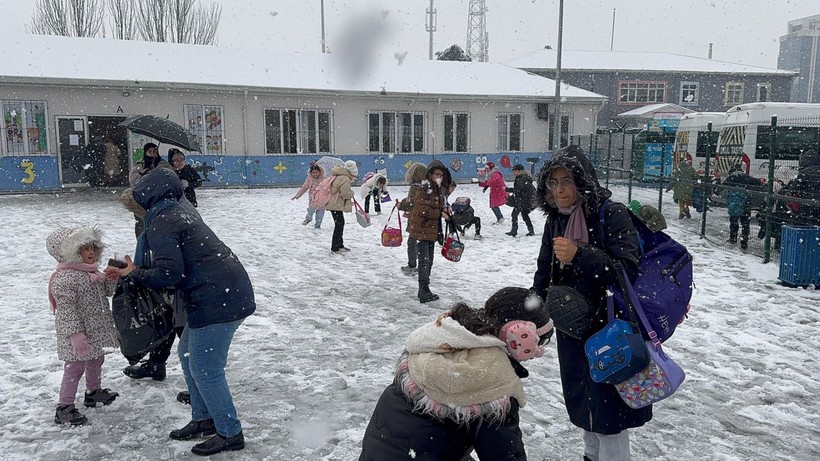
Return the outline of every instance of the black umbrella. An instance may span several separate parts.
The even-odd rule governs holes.
[[[170,144],[191,151],[201,152],[201,149],[194,137],[182,126],[168,119],[152,115],[139,115],[127,119],[118,125],[125,127],[135,133],[148,136],[162,143]]]

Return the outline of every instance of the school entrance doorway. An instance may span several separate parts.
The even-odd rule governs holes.
[[[60,160],[60,169],[61,185],[66,186],[123,187],[128,185],[127,173],[130,167],[129,158],[128,133],[127,129],[118,125],[127,117],[123,116],[57,116],[58,153]]]

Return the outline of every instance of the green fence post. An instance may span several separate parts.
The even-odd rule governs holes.
[[[777,116],[772,116],[771,121],[770,143],[769,164],[767,190],[766,217],[767,215],[764,242],[764,254],[763,263],[769,263],[771,255],[771,232],[773,208],[774,203],[773,190],[773,180],[775,168],[774,162],[777,146]]]
[[[611,159],[612,137],[612,133],[610,130],[608,133],[607,160],[606,161],[606,188],[609,189],[610,175]]]
[[[705,239],[706,227],[706,219],[708,204],[708,198],[711,194],[711,189],[710,165],[711,157],[713,152],[712,137],[711,135],[713,126],[712,123],[708,123],[707,128],[707,142],[706,157],[704,171],[704,197],[703,210],[701,213],[701,228],[700,237]]]

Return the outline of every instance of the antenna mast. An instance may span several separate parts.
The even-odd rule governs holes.
[[[465,52],[474,62],[488,62],[488,35],[486,29],[486,14],[487,10],[485,0],[470,0],[469,4],[468,27],[467,43]]]

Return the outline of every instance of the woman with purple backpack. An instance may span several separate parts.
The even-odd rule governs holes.
[[[600,219],[601,208],[611,195],[610,191],[600,186],[594,168],[581,149],[576,146],[570,146],[561,150],[543,166],[539,175],[537,193],[543,210],[547,215],[532,288],[533,302],[541,304],[549,287],[555,285],[569,286],[584,294],[590,306],[589,330],[579,338],[566,334],[556,325],[557,348],[565,404],[571,423],[583,430],[584,460],[597,461],[624,461],[630,459],[629,428],[642,426],[652,419],[652,405],[633,410],[624,403],[614,385],[593,382],[584,348],[587,338],[605,327],[608,322],[607,309],[607,287],[618,283],[613,263],[620,262],[634,280],[640,252],[636,230],[625,206],[614,202],[605,207],[603,225]]]

